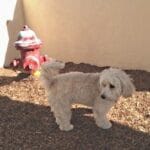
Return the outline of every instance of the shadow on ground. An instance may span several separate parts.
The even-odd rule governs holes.
[[[29,74],[24,73],[20,73],[16,76],[0,76],[0,86],[8,85],[12,83],[14,81],[18,82],[23,79],[27,78],[29,75]]]
[[[131,77],[132,78],[137,91],[150,91],[150,72],[145,71],[141,70],[125,70]],[[92,73],[96,72],[100,72],[105,69],[110,67],[106,66],[107,67],[100,67],[88,64],[83,64],[85,63],[76,64],[71,62],[67,62],[69,63],[66,63],[66,67],[60,72],[63,73],[74,71],[79,71],[87,73],[90,72]],[[23,79],[28,77],[30,75],[23,73],[19,73],[21,74],[17,74],[19,75],[15,77],[1,76],[0,77],[0,86],[6,85],[9,84],[14,81],[18,82],[19,81]]]
[[[75,127],[73,131],[67,132],[63,132],[59,130],[57,125],[55,124],[55,120],[52,113],[50,112],[50,108],[46,106],[42,106],[29,103],[20,102],[16,100],[12,100],[8,97],[0,97],[0,149],[36,149],[40,150],[41,149],[70,150],[86,149],[91,150],[115,150],[124,149],[147,150],[150,146],[150,136],[144,133],[136,131],[126,126],[113,122],[113,127],[108,130],[103,130],[97,127],[92,117],[88,117],[83,114],[90,114],[92,113],[90,109],[77,109],[73,110],[73,114],[72,121]]]
[[[131,77],[132,78],[137,91],[150,91],[150,72],[145,71],[141,70],[125,70]],[[66,63],[66,67],[60,72],[63,73],[74,71],[79,71],[87,73],[90,72],[92,73],[96,72],[100,72],[105,69],[110,67],[106,66],[107,67],[100,67],[88,64],[83,64],[85,63],[76,64],[71,62],[67,62],[69,63]],[[1,76],[0,77],[0,86],[6,85],[9,84],[14,81],[18,82],[19,81],[23,79],[28,77],[30,75],[23,73],[19,73],[21,74],[17,74],[19,75],[15,77]]]

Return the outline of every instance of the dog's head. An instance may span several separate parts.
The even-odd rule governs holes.
[[[119,69],[111,68],[107,69],[105,69],[100,75],[100,81],[99,79],[100,89],[100,95],[102,99],[112,101],[117,101],[120,96],[127,97],[131,96],[132,94],[135,90],[135,88],[129,76],[123,71]]]

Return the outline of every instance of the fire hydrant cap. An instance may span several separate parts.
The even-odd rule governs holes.
[[[41,46],[42,43],[40,39],[38,39],[34,31],[30,29],[26,24],[23,28],[24,29],[20,31],[18,35],[18,39],[15,43],[15,44],[16,47],[20,47],[21,51],[23,49],[29,49],[35,46],[38,47],[36,46]]]

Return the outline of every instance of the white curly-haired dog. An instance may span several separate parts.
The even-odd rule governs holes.
[[[44,86],[47,92],[48,96],[49,103],[56,119],[56,122],[59,126],[60,130],[68,131],[73,129],[73,125],[70,123],[71,119],[71,105],[74,103],[84,104],[93,108],[93,112],[96,123],[100,128],[106,129],[110,128],[112,125],[106,116],[111,107],[116,103],[120,96],[127,97],[131,96],[135,89],[135,88],[128,75],[123,71],[119,69],[114,69],[112,68],[106,69],[100,73],[90,73],[74,72],[58,74],[60,69],[64,68],[65,64],[61,62],[57,61],[52,61],[46,63],[42,65],[41,74],[41,78],[44,84]]]

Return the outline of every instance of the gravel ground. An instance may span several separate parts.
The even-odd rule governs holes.
[[[92,112],[90,108],[80,105],[74,105],[72,109],[73,112],[72,121],[75,127],[71,132],[63,132],[59,130],[57,125],[48,105],[44,91],[40,84],[38,79],[31,76],[27,76],[24,74],[19,74],[10,69],[0,69],[0,150],[146,150],[150,149],[150,73],[145,71],[135,70],[126,70],[126,72],[130,74],[134,81],[137,91],[132,97],[127,99],[121,98],[119,102],[112,108],[108,116],[113,124],[112,128],[108,130],[102,130],[95,125]],[[75,64],[71,62],[67,62],[65,68],[62,72],[76,71],[89,72],[99,72],[107,67],[99,67],[86,64]]]

